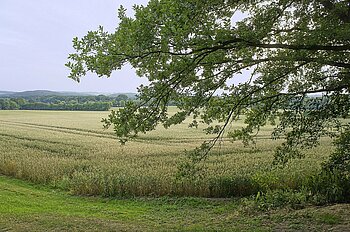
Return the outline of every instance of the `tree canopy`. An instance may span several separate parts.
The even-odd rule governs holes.
[[[70,78],[78,81],[89,71],[94,72],[101,76],[110,76],[113,71],[121,68],[129,62],[136,70],[138,75],[147,77],[150,82],[148,86],[139,86],[139,103],[128,102],[124,109],[112,113],[104,121],[107,127],[113,125],[116,133],[122,142],[137,135],[154,129],[159,123],[167,127],[182,122],[187,116],[193,116],[193,121],[189,126],[195,126],[202,122],[208,124],[206,131],[215,134],[214,139],[203,144],[196,154],[196,159],[200,160],[206,157],[207,151],[224,135],[236,139],[241,139],[247,143],[253,140],[260,128],[268,123],[276,125],[271,137],[286,139],[276,151],[275,158],[284,164],[289,158],[302,156],[300,148],[316,146],[321,136],[335,136],[344,132],[344,125],[348,122],[338,119],[348,117],[350,106],[350,1],[346,0],[299,1],[281,0],[251,0],[247,1],[233,0],[150,0],[147,6],[134,6],[135,13],[134,17],[127,17],[125,8],[121,7],[118,12],[120,23],[114,32],[105,32],[102,26],[96,31],[90,31],[82,39],[74,38],[73,42],[76,53],[68,55],[70,60],[66,65],[71,69]],[[246,127],[228,131],[226,126],[237,120],[240,114],[245,114]],[[169,101],[175,102],[180,111],[172,117],[166,113]],[[245,80],[237,77],[242,73],[246,73]],[[309,97],[315,93],[319,97]]]

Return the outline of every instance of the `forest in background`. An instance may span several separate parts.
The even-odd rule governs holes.
[[[103,94],[95,95],[87,93],[62,92],[44,91],[27,91],[18,93],[12,92],[3,92],[0,96],[0,110],[58,110],[81,111],[105,111],[110,110],[111,107],[123,107],[127,101],[135,100],[135,94],[119,94],[101,95]]]

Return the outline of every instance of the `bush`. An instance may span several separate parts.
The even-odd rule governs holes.
[[[323,164],[321,172],[317,175],[311,178],[309,186],[310,186],[312,194],[314,195],[314,201],[320,204],[324,203],[339,202],[350,202],[350,125],[348,125],[343,133],[336,139],[334,143],[336,147],[335,151],[327,162]]]
[[[280,208],[288,206],[294,209],[297,209],[304,208],[308,201],[308,193],[306,189],[301,189],[297,191],[289,190],[275,190],[264,192],[266,193],[260,192],[258,193],[255,198],[255,205],[258,210],[264,210],[262,211],[269,210],[275,208]]]

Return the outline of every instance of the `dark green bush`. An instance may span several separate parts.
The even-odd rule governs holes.
[[[335,202],[350,202],[350,127],[347,126],[341,135],[336,139],[334,143],[336,148],[335,151],[327,162],[323,164],[321,172],[317,175],[311,178],[309,186],[310,186],[312,195],[314,196],[314,201],[319,204]]]
[[[275,190],[264,192],[266,193],[260,192],[258,193],[255,198],[255,204],[257,208],[257,209],[265,211],[265,210],[269,210],[275,208],[290,207],[294,209],[297,209],[304,208],[308,201],[308,191],[305,189],[301,189],[297,191],[293,190],[283,190],[279,189],[281,190]]]

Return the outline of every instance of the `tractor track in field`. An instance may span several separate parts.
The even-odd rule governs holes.
[[[113,134],[109,134],[96,131],[83,129],[77,128],[73,128],[58,126],[54,126],[41,124],[29,123],[22,122],[10,121],[0,120],[0,123],[4,123],[16,126],[24,126],[24,127],[40,129],[58,132],[80,135],[85,135],[94,137],[109,138],[115,139],[116,138]]]
[[[64,133],[78,135],[95,137],[111,139],[115,140],[118,138],[114,134],[110,133],[110,134],[97,131],[83,129],[77,128],[73,128],[58,126],[54,126],[41,124],[21,122],[11,121],[0,120],[0,123],[13,126],[24,127],[51,131]],[[156,137],[140,138],[131,139],[136,142],[147,142],[156,144],[179,143],[188,143],[196,141],[203,141],[209,138],[176,138]]]
[[[117,140],[118,138],[112,133],[102,132],[94,130],[90,130],[86,129],[57,126],[41,124],[24,122],[12,121],[0,120],[0,124],[4,124],[14,126],[30,128],[45,130],[70,134],[84,136],[88,136],[97,138],[101,138]],[[150,143],[160,145],[175,145],[187,143],[192,143],[196,142],[200,143],[211,139],[207,137],[185,137],[181,138],[165,137],[138,137],[131,140],[135,142],[146,143]],[[269,136],[259,136],[255,139],[262,140],[268,140],[272,138]],[[222,138],[220,141],[225,142],[231,141],[229,138]]]
[[[64,156],[68,154],[70,155],[81,156],[89,151],[86,147],[76,144],[42,139],[27,137],[17,135],[2,133],[0,133],[0,141],[5,140],[11,141],[15,141],[16,145],[19,146],[23,146],[23,147],[41,151],[48,152],[52,154],[61,155],[59,156]]]
[[[13,139],[23,140],[31,142],[38,142],[47,143],[53,145],[58,145],[71,146],[82,147],[80,146],[72,143],[68,143],[57,141],[48,140],[36,138],[28,137],[16,135],[3,133],[0,133],[0,137],[7,137]]]

